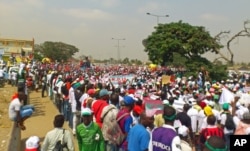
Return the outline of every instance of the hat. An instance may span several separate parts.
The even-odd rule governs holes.
[[[169,105],[169,101],[167,100],[163,100],[163,104],[165,105]]]
[[[87,92],[88,95],[92,95],[95,94],[95,89],[89,89]]]
[[[188,128],[185,126],[183,125],[179,127],[178,130],[178,134],[184,137],[188,136]]]
[[[83,110],[82,108],[81,115],[84,116],[88,116],[92,115],[92,110],[88,108],[84,108]]]
[[[125,105],[133,105],[135,101],[134,100],[131,96],[124,96],[124,99],[123,97]]]
[[[216,94],[213,96],[214,100],[218,100],[219,99],[219,95]]]
[[[202,109],[204,109],[206,105],[206,103],[204,102],[200,102],[199,105]]]
[[[213,115],[212,108],[210,106],[206,106],[204,109],[204,112],[206,115],[207,116]]]
[[[229,108],[229,103],[224,103],[222,107],[224,111],[225,110],[228,110]]]
[[[101,89],[99,93],[99,97],[102,97],[106,95],[109,95],[111,93],[106,89]]]
[[[210,101],[209,101],[208,105],[212,107],[214,107],[215,103],[216,102]]]
[[[26,143],[26,146],[25,151],[38,151],[38,149],[40,145],[39,144],[40,140],[38,136],[32,136],[27,139],[25,145]]]
[[[142,108],[140,106],[136,105],[133,107],[133,111],[137,114],[140,115],[142,112]]]

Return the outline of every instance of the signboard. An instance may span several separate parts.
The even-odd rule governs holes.
[[[144,100],[145,106],[146,115],[148,116],[152,116],[156,114],[162,114],[163,112],[164,105],[163,104],[161,100]]]
[[[135,77],[134,76],[133,74],[128,74],[130,75],[113,75],[109,77],[110,80],[114,86],[118,86],[123,83],[127,81],[128,80],[129,81],[133,81],[131,80]]]
[[[171,77],[166,75],[162,75],[162,85],[166,84],[171,83]]]

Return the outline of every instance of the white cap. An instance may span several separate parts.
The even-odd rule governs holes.
[[[167,100],[163,100],[163,104],[165,105],[168,105],[169,103],[169,101]]]
[[[188,135],[188,131],[189,131],[187,127],[183,125],[179,127],[178,130],[178,134],[184,137],[186,137]]]
[[[214,107],[215,103],[214,101],[210,101],[209,100],[208,105]]]
[[[33,136],[29,137],[26,141],[26,149],[35,149],[39,147],[39,144],[40,140],[38,136]]]

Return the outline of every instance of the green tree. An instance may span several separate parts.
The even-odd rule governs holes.
[[[187,23],[182,23],[184,22],[180,21],[179,22],[167,24],[160,24],[156,27],[154,32],[145,39],[143,40],[143,44],[145,48],[144,52],[147,52],[150,60],[154,63],[163,65],[168,64],[173,62],[174,58],[174,52],[185,58],[190,59],[195,56],[199,56],[205,53],[210,51],[215,53],[217,49],[222,47],[214,38],[210,36],[209,32],[205,30],[205,28],[201,26],[193,26]]]
[[[122,63],[124,64],[128,64],[129,62],[129,57],[128,59],[127,57],[123,59]]]
[[[61,42],[55,42],[47,41],[39,45],[36,45],[35,50],[35,52],[40,52],[41,56],[47,57],[53,60],[62,61],[66,61],[70,58],[76,53],[79,52],[79,49],[72,45]]]
[[[226,67],[222,65],[218,65],[214,64],[202,56],[204,54],[208,52],[217,53],[219,52],[215,50],[219,49],[223,46],[218,43],[216,39],[211,36],[208,31],[206,31],[204,27],[200,26],[193,26],[187,23],[182,23],[184,22],[180,21],[179,22],[167,24],[160,24],[156,27],[154,32],[145,39],[142,42],[145,48],[145,52],[147,52],[150,60],[156,64],[176,66],[181,66],[187,68],[187,73],[186,71],[187,76],[191,75],[197,77],[199,70],[203,67],[208,71],[210,79],[219,80],[225,77]]]

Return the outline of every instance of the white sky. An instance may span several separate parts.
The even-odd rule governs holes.
[[[158,22],[163,23],[175,22],[181,20],[192,25],[204,26],[213,36],[223,30],[231,30],[232,35],[243,29],[243,21],[250,19],[250,0],[183,0],[0,0],[0,38],[34,39],[37,45],[46,41],[59,41],[74,45],[81,50],[79,54],[90,55],[95,58],[100,59],[117,58],[117,41],[111,38],[126,39],[120,41],[120,51],[122,59],[126,57],[133,59],[147,60],[147,55],[142,44],[142,40],[146,38],[155,29],[153,28],[157,23],[157,17],[146,15],[147,12],[158,15],[164,15],[169,14],[168,18],[160,17]],[[250,50],[250,38],[240,38],[233,42],[233,51],[235,55],[235,61],[240,62],[249,62]],[[209,58],[214,59],[216,55],[209,55]]]

